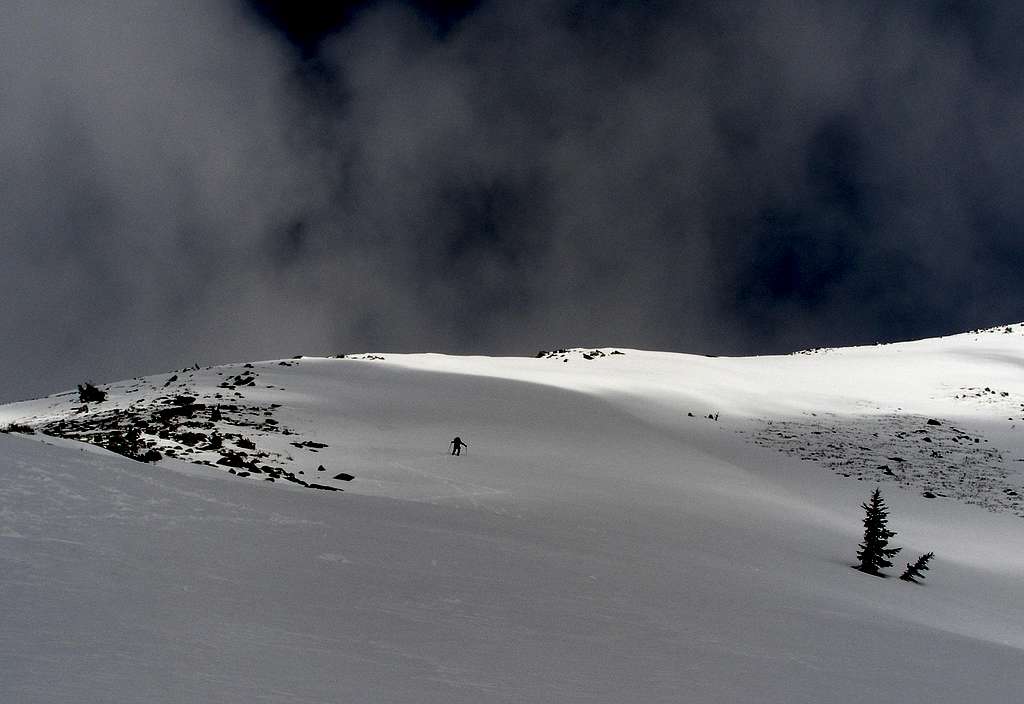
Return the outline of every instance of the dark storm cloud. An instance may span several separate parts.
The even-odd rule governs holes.
[[[228,3],[5,3],[0,24],[0,192],[4,208],[0,215],[4,398],[53,390],[89,376],[102,380],[191,363],[361,349],[529,354],[539,347],[601,344],[714,352],[755,352],[937,333],[1020,318],[1024,151],[1020,11],[1015,3],[903,2],[639,3],[553,2],[484,4],[442,29],[420,10],[367,3],[336,33],[298,51],[245,6]]]

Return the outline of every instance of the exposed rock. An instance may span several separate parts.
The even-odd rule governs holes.
[[[323,490],[330,491],[342,491],[339,488],[315,483],[310,483],[306,485],[310,488]]]

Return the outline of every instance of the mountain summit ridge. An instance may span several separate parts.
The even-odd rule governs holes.
[[[845,476],[897,482],[939,496],[953,496],[1024,515],[1024,490],[1011,479],[1013,462],[1024,455],[1015,436],[1018,422],[1024,429],[1024,387],[1017,378],[1017,364],[1024,365],[1024,325],[1015,324],[926,340],[760,357],[717,357],[616,348],[576,348],[544,351],[531,358],[372,353],[326,357],[301,357],[188,369],[104,385],[105,399],[87,403],[72,391],[0,407],[0,425],[31,428],[43,434],[92,443],[123,454],[184,460],[246,478],[324,489],[358,489],[351,477],[374,478],[378,473],[372,463],[351,460],[354,449],[360,450],[361,404],[374,401],[364,377],[417,374],[487,378],[552,387],[574,394],[597,396],[643,418],[686,434],[696,420],[714,419],[719,430],[733,431],[752,442],[829,467]],[[951,457],[965,468],[959,481],[980,483],[981,500],[953,487]],[[839,442],[850,457],[831,456],[823,437]],[[441,392],[435,415],[458,417],[458,408],[447,409]],[[384,472],[371,492],[388,495]],[[476,434],[471,421],[452,431]],[[351,401],[353,384],[359,390],[357,403]],[[880,452],[864,449],[874,440]],[[925,421],[942,418],[941,424],[928,426]],[[408,495],[396,480],[399,497]]]

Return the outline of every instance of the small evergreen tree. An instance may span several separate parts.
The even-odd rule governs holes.
[[[866,573],[881,577],[880,569],[893,566],[890,558],[899,552],[901,548],[888,548],[888,540],[897,534],[887,528],[888,510],[881,496],[880,489],[876,488],[872,493],[868,503],[861,504],[866,513],[863,520],[864,530],[864,536],[856,557],[861,563],[855,567]]]
[[[929,551],[918,558],[914,564],[907,563],[906,569],[900,577],[901,580],[917,583],[916,578],[924,579],[922,572],[929,570],[928,563],[934,556],[934,552]]]

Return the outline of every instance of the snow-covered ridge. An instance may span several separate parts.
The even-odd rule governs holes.
[[[67,436],[0,434],[0,586],[4,607],[0,641],[0,701],[23,704],[139,701],[475,703],[480,702],[838,702],[1009,702],[1024,692],[1024,523],[1019,516],[1024,449],[1024,336],[1016,326],[931,340],[772,357],[718,358],[614,348],[556,351],[533,359],[377,354],[264,361],[186,370],[105,385],[105,399],[83,403],[77,391],[0,407],[0,425],[21,424]],[[888,501],[898,554],[891,577],[922,553],[936,556],[921,586],[850,570],[861,534],[861,504],[876,485]],[[155,463],[136,462],[66,437],[77,437],[162,457]],[[457,434],[470,446],[453,458],[446,445]]]
[[[134,433],[137,449],[222,470],[239,477],[327,489],[357,488],[353,475],[373,480],[364,490],[391,495],[375,467],[352,459],[352,448],[360,446],[358,406],[349,403],[347,388],[356,365],[376,365],[378,375],[408,372],[478,377],[549,386],[604,399],[649,421],[684,432],[696,422],[713,419],[720,431],[734,431],[747,440],[823,466],[848,477],[895,483],[935,498],[949,497],[1024,516],[1024,491],[1020,476],[1024,461],[1018,426],[1024,430],[1024,324],[1015,324],[935,339],[779,356],[740,358],[714,357],[613,348],[542,351],[532,358],[457,357],[433,354],[355,354],[324,358],[306,357],[181,370],[102,386],[108,396],[100,403],[83,403],[75,391],[0,407],[0,425],[20,424],[50,435],[80,440],[122,451],[123,437]],[[397,496],[409,495],[409,488],[396,481]]]

